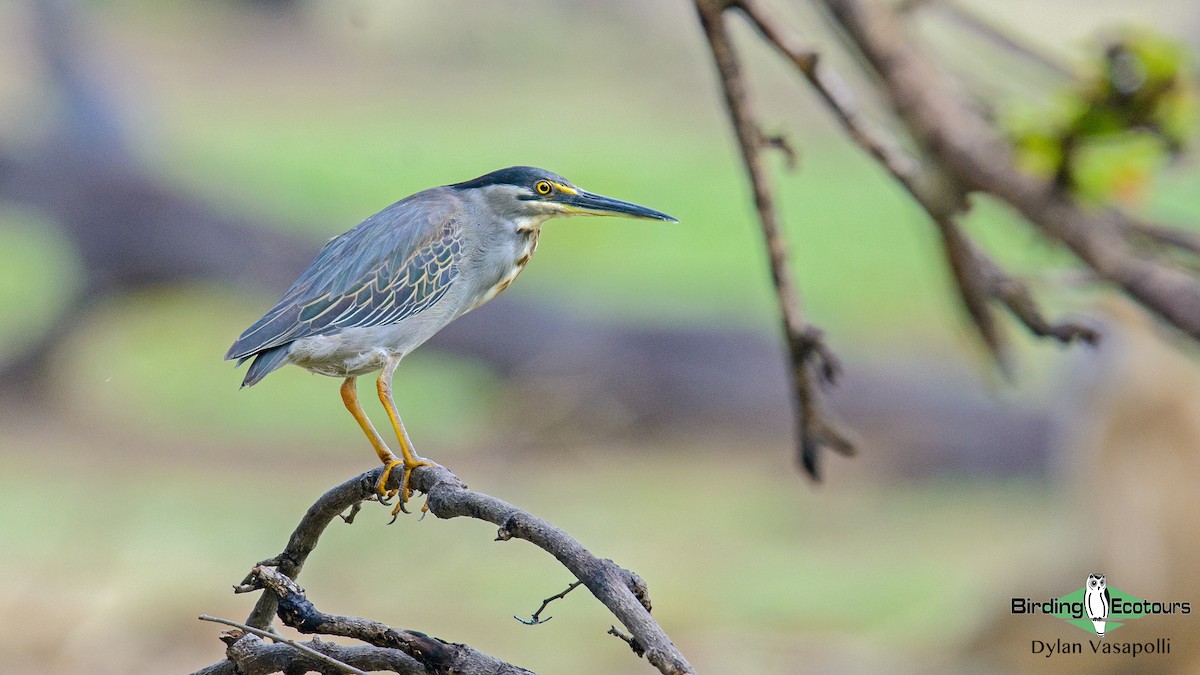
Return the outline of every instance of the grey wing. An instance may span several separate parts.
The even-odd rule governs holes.
[[[451,210],[443,220],[408,199],[393,205],[327,244],[314,261],[276,305],[237,339],[224,358],[243,360],[302,338],[330,334],[354,327],[366,327],[396,323],[431,306],[443,296],[457,276],[462,253],[461,229]]]

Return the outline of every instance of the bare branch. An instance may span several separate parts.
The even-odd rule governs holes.
[[[1077,340],[1093,346],[1099,342],[1101,335],[1096,327],[1071,321],[1050,322],[1041,313],[1028,288],[1023,284],[1007,276],[989,259],[984,258],[979,262],[986,272],[990,270],[993,286],[992,295],[1000,299],[1013,315],[1019,320],[1035,335],[1042,337],[1052,337],[1065,345]]]
[[[506,663],[463,644],[451,643],[419,632],[395,629],[376,621],[354,617],[326,614],[318,610],[307,598],[301,586],[272,567],[256,566],[251,574],[257,585],[268,590],[278,598],[278,615],[285,624],[303,633],[316,633],[353,638],[378,647],[399,650],[419,663],[431,673],[486,673],[494,675],[528,675],[530,671]]]
[[[651,606],[644,581],[637,575],[616,565],[613,561],[598,559],[567,533],[549,523],[499,499],[470,490],[453,474],[443,467],[423,467],[415,470],[413,481],[417,489],[427,494],[430,512],[442,519],[467,516],[491,522],[499,526],[497,538],[501,540],[516,538],[528,541],[551,554],[588,588],[645,647],[645,658],[663,673],[695,673],[694,669],[674,645],[650,614]],[[377,475],[380,469],[365,475]]]
[[[851,89],[835,71],[822,63],[817,53],[802,43],[784,29],[781,20],[760,0],[738,0],[731,6],[742,11],[767,42],[793,63],[826,104],[848,135],[912,192],[922,179],[920,164],[895,147],[894,143],[870,125],[860,111]],[[954,213],[963,206],[960,195],[947,190],[948,203],[938,205],[938,212]]]
[[[1051,322],[1044,317],[1027,285],[1009,275],[969,239],[954,222],[946,220],[937,223],[943,238],[944,249],[965,306],[986,346],[1005,375],[1012,375],[1006,343],[987,302],[994,299],[1004,305],[1030,332],[1039,337],[1051,337],[1066,345],[1077,340],[1094,345],[1101,337],[1095,327],[1071,321]]]
[[[938,216],[933,218],[941,236],[944,254],[963,305],[985,347],[1003,374],[1009,378],[1012,373],[1012,365],[1004,336],[995,319],[990,302],[993,298],[994,287],[989,282],[989,277],[981,272],[980,265],[986,258],[976,248],[972,242],[950,217]]]
[[[967,208],[966,189],[936,164],[926,164],[906,154],[885,133],[873,126],[861,112],[850,88],[835,70],[824,64],[818,54],[785,29],[782,22],[762,0],[729,0],[714,2],[697,1],[705,25],[726,93],[727,104],[747,160],[747,169],[757,193],[767,190],[761,169],[756,168],[754,139],[757,128],[720,16],[727,8],[741,11],[764,39],[797,68],[851,138],[893,176],[926,211],[941,235],[945,257],[966,311],[988,352],[1005,374],[1011,371],[1004,335],[994,316],[991,302],[1000,301],[1037,335],[1050,335],[1066,341],[1081,337],[1089,341],[1095,338],[1094,330],[1075,324],[1052,324],[1044,320],[1026,286],[1008,275],[967,237],[954,221]],[[827,427],[814,409],[818,399],[810,395],[812,385],[802,376],[795,376],[800,429],[801,455],[807,469],[816,470],[810,463],[823,443],[845,452],[852,449],[841,435],[823,436]],[[793,363],[807,363],[808,351],[824,349],[822,343],[797,339],[797,332],[789,330],[789,345],[793,353]],[[769,198],[765,203],[769,224],[774,216]],[[761,214],[765,206],[762,199],[757,199]],[[811,335],[816,329],[807,326],[804,331]],[[820,358],[825,364],[834,364],[830,358]]]
[[[245,625],[231,620],[205,615],[200,615],[199,620],[219,623],[235,627],[247,633],[288,645],[301,652],[321,662],[334,667],[343,672],[347,672],[353,675],[367,675],[366,672],[320,652],[308,646],[270,632]]]
[[[1023,173],[1013,163],[1009,146],[971,104],[955,94],[905,31],[894,11],[884,3],[859,0],[822,0],[826,7],[879,77],[897,114],[932,161],[966,190],[988,193],[1011,205],[1046,236],[1062,243],[1100,276],[1122,287],[1129,295],[1195,339],[1200,339],[1200,280],[1165,261],[1147,255],[1133,248],[1127,238],[1130,232],[1158,229],[1115,209],[1085,209],[1061,189]]]
[[[607,560],[598,559],[567,533],[549,523],[499,499],[468,489],[457,476],[442,466],[416,468],[412,476],[412,487],[428,495],[429,512],[441,519],[465,516],[487,521],[499,526],[497,540],[524,539],[550,553],[603,603],[646,649],[646,659],[663,673],[679,674],[696,672],[650,614],[650,604],[645,582],[637,575]],[[280,554],[260,563],[260,567],[272,567],[288,579],[295,579],[329,523],[356,503],[372,500],[376,483],[383,469],[379,467],[347,481],[326,492],[308,510]],[[266,629],[279,609],[279,594],[263,593],[246,623],[253,627]],[[252,572],[243,583],[253,585],[262,583],[262,575]],[[390,478],[389,487],[398,487],[400,477],[397,472]]]
[[[271,644],[252,634],[232,631],[221,639],[227,642],[226,659],[196,672],[191,675],[267,675],[273,673],[333,672],[329,666],[286,644]],[[382,671],[397,673],[401,675],[428,675],[428,671],[400,651],[364,645],[345,646],[316,639],[301,644],[312,650],[367,672]]]
[[[935,164],[927,165],[910,157],[882,132],[868,123],[845,82],[833,69],[823,65],[817,55],[784,29],[782,23],[761,0],[736,0],[733,5],[744,13],[764,39],[795,65],[853,140],[880,163],[908,192],[927,213],[938,228],[943,244],[943,251],[965,309],[987,349],[1003,372],[1010,373],[1011,367],[1003,334],[995,319],[990,302],[998,301],[1005,305],[1038,336],[1054,336],[1068,342],[1077,338],[1092,342],[1097,336],[1092,329],[1072,323],[1052,324],[1043,319],[1030,292],[1025,285],[1008,275],[962,232],[954,220],[967,209],[966,190]]]
[[[821,448],[826,447],[845,455],[853,454],[853,445],[828,417],[823,408],[817,378],[832,381],[838,373],[837,362],[822,340],[821,331],[808,323],[803,314],[800,296],[789,269],[787,244],[781,230],[770,180],[762,163],[761,150],[778,145],[763,135],[753,110],[739,63],[725,27],[724,10],[736,3],[725,0],[696,0],[696,7],[717,68],[731,122],[738,140],[767,248],[771,271],[791,361],[799,459],[810,477],[820,479],[819,460]]]

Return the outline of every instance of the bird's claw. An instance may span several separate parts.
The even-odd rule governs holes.
[[[396,494],[396,490],[387,490],[386,486],[392,471],[397,466],[404,466],[404,461],[398,458],[393,458],[385,463],[384,468],[376,484],[375,491],[379,497],[381,502],[386,499]]]
[[[396,505],[392,512],[392,519],[389,523],[389,525],[395,522],[400,512],[407,514],[411,513],[403,508],[404,504],[402,501]],[[425,501],[419,511],[420,515],[418,522],[422,522],[424,518],[430,511],[428,501],[428,497],[426,497]]]
[[[409,514],[406,504],[415,492],[410,485],[413,470],[422,466],[440,466],[435,463],[415,457],[394,460],[387,463],[377,485],[377,490],[380,502],[386,505],[390,505],[391,501],[385,501],[394,496],[398,498],[391,513],[392,519],[389,524],[395,521],[400,513]],[[400,489],[387,491],[385,487],[393,468],[401,466],[402,474]],[[428,512],[428,499],[420,510],[423,515]]]

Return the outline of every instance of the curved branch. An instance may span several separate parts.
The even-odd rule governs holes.
[[[613,561],[596,558],[573,537],[554,525],[504,501],[469,489],[458,477],[443,466],[416,468],[411,479],[412,487],[426,494],[429,512],[439,518],[471,517],[499,525],[497,540],[524,539],[550,553],[602,602],[644,648],[646,659],[662,673],[683,674],[696,672],[650,614],[650,603],[645,582],[635,574],[618,566]],[[384,468],[380,467],[355,477],[327,491],[308,510],[280,554],[260,563],[260,567],[274,567],[287,578],[296,579],[327,526],[342,513],[363,502],[375,500],[375,486]],[[263,592],[246,623],[257,628],[268,628],[279,609],[279,594]],[[236,591],[247,592],[256,589],[261,581],[253,572]],[[390,478],[389,487],[399,488],[400,474],[396,471]]]
[[[470,517],[490,522],[499,526],[497,540],[524,539],[550,553],[593,593],[629,631],[645,650],[645,658],[663,674],[695,673],[694,669],[650,614],[651,605],[646,584],[639,576],[618,566],[610,560],[596,558],[573,537],[550,523],[506,502],[482,493],[470,491],[458,477],[443,467],[417,468],[413,478],[416,488],[427,493],[429,511],[439,518]]]

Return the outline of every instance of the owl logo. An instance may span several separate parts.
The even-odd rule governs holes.
[[[1110,612],[1111,602],[1105,575],[1093,573],[1088,575],[1085,587],[1084,604],[1087,616],[1093,623],[1097,636],[1104,639],[1106,620]]]

